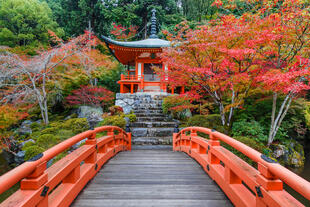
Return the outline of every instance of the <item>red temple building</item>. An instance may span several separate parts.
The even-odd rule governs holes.
[[[154,70],[154,67],[162,68],[163,72],[169,70],[169,66],[167,64],[163,63],[159,55],[162,51],[162,48],[169,47],[171,42],[158,38],[156,30],[156,23],[155,10],[152,10],[152,16],[151,35],[146,39],[138,41],[124,42],[120,41],[116,41],[102,35],[102,37],[110,51],[116,58],[122,64],[127,66],[127,74],[122,74],[121,78],[118,82],[120,85],[120,93],[130,93],[132,94],[138,92],[158,92],[179,93],[184,93],[184,86],[175,88],[170,88],[168,84],[169,76],[161,77],[156,74]]]

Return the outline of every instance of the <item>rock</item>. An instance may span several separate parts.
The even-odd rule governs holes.
[[[126,121],[126,125],[129,124],[130,124],[130,120],[129,117],[124,117],[125,121]]]
[[[15,158],[14,154],[4,149],[3,151],[2,149],[2,153],[4,158],[9,165],[15,162],[14,158]]]
[[[19,151],[14,157],[14,159],[15,163],[20,164],[22,164],[24,162],[25,152],[26,151]]]
[[[291,167],[296,168],[300,168],[304,166],[305,158],[304,153],[303,146],[296,141],[294,140],[291,141],[291,142],[286,145],[282,144],[273,145],[271,146],[273,150],[272,156],[278,160],[282,165]]]
[[[81,105],[78,109],[78,118],[87,118],[88,121],[90,126],[93,127],[99,122],[103,120],[102,116],[103,114],[103,109],[100,107],[82,106]]]
[[[147,136],[147,129],[143,128],[134,128],[130,131],[132,131],[132,136],[137,137],[143,137]]]
[[[33,133],[32,132],[32,131],[30,127],[30,126],[33,122],[29,120],[24,120],[26,121],[22,122],[21,126],[17,129],[17,133],[21,135],[25,135]]]
[[[273,157],[277,159],[284,155],[287,150],[285,146],[283,145],[279,145],[281,144],[277,145],[277,149],[276,147],[275,150],[273,152]]]

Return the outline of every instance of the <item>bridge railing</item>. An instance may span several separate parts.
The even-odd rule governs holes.
[[[234,205],[239,206],[295,206],[303,206],[300,202],[283,189],[283,182],[285,183],[307,199],[310,200],[310,183],[276,162],[248,146],[226,135],[211,129],[199,127],[188,127],[173,135],[173,151],[182,151],[186,153],[197,161],[209,175],[220,187],[227,195]],[[252,160],[257,163],[257,169],[253,167],[225,148],[221,146],[220,142],[226,143]],[[209,139],[202,138],[196,134],[199,132],[208,135]]]
[[[19,166],[0,177],[0,194],[4,192],[20,181],[20,189],[0,204],[3,206],[65,206],[69,206],[74,199],[87,183],[99,171],[103,164],[120,151],[131,150],[131,133],[127,133],[121,128],[113,126],[103,126],[79,134],[60,143]],[[84,139],[87,139],[83,145],[66,156],[47,169],[47,162],[62,152]],[[106,131],[108,135],[98,138],[95,134]]]

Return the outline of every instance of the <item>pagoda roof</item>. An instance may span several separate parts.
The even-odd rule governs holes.
[[[164,39],[154,38],[150,38],[142,40],[137,41],[125,42],[113,40],[110,38],[103,36],[102,37],[102,38],[108,46],[109,45],[111,44],[123,47],[134,48],[155,48],[170,47],[170,41],[162,40]]]
[[[137,58],[143,53],[160,53],[162,52],[162,48],[166,47],[170,47],[170,41],[163,40],[158,38],[149,38],[144,40],[128,42],[117,41],[107,37],[103,36],[100,37],[103,39],[111,53],[119,62],[125,65],[130,65],[134,66],[135,64],[136,58]]]

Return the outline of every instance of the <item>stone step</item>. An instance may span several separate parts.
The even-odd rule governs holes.
[[[166,115],[157,113],[156,114],[154,113],[135,113],[135,114],[137,118],[142,117],[140,118],[145,117],[168,117]]]
[[[167,117],[137,117],[137,121],[140,122],[161,122],[170,121],[172,120]]]
[[[172,136],[169,136],[165,137],[137,137],[132,139],[132,144],[135,145],[171,145],[172,143]]]
[[[144,107],[146,106],[138,106],[131,108],[135,111],[138,110],[162,110],[162,107],[161,106],[155,107],[151,106],[147,107],[148,106]]]
[[[132,129],[131,127],[132,136],[135,137],[161,137],[172,136],[174,132],[174,127],[156,128],[155,127],[151,128],[139,128],[133,127]]]
[[[131,127],[145,128],[158,127],[175,127],[176,123],[174,122],[135,122],[130,124]]]
[[[139,110],[134,110],[135,114],[142,113],[158,113],[162,114],[163,113],[162,110],[141,110],[137,109]]]
[[[159,115],[163,116],[167,116],[161,112],[157,112],[157,113],[147,111],[142,113],[141,112],[137,113],[136,111],[135,115],[138,117],[153,116],[161,116]]]
[[[151,104],[142,104],[144,105],[140,104],[138,105],[134,107],[133,106],[133,110],[138,109],[162,109],[162,106],[161,105]]]

